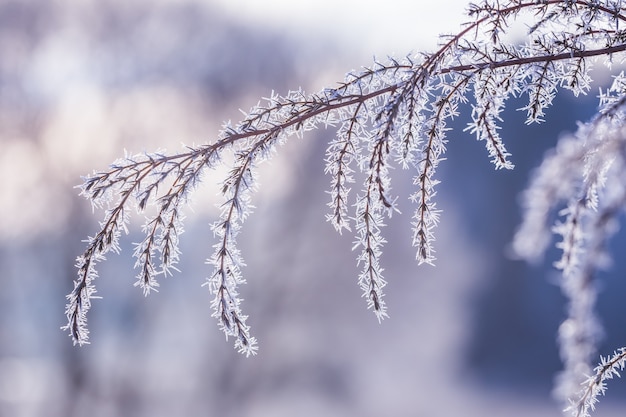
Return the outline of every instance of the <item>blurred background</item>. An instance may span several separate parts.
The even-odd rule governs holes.
[[[132,242],[139,240],[140,217],[123,242],[123,251],[99,265],[98,294],[90,314],[91,344],[78,349],[60,328],[65,322],[65,298],[76,275],[74,261],[103,216],[76,194],[82,176],[104,168],[127,151],[180,150],[182,145],[212,142],[224,120],[236,120],[262,97],[300,87],[313,92],[342,80],[345,73],[388,55],[400,56],[435,47],[439,33],[453,32],[463,20],[464,0],[432,2],[386,0],[384,4],[360,1],[146,0],[0,0],[0,369],[0,415],[13,417],[318,416],[560,416],[559,407],[550,397],[553,379],[560,366],[554,334],[566,310],[550,265],[557,254],[548,254],[543,265],[530,266],[507,258],[506,249],[520,220],[517,201],[533,169],[562,133],[575,130],[577,120],[588,120],[596,108],[596,95],[575,99],[566,93],[559,97],[542,126],[525,126],[512,101],[503,134],[517,168],[512,172],[494,172],[483,145],[461,129],[468,120],[462,116],[450,136],[448,159],[440,166],[438,204],[444,212],[437,240],[438,266],[417,268],[410,242],[410,202],[401,202],[402,215],[394,216],[386,232],[389,243],[384,256],[390,317],[380,325],[361,300],[351,236],[337,235],[325,220],[328,180],[323,173],[324,149],[333,132],[324,130],[290,141],[262,171],[260,192],[254,197],[257,208],[240,237],[248,283],[242,289],[250,325],[261,346],[258,356],[249,359],[237,354],[210,317],[210,295],[201,285],[210,271],[204,261],[212,252],[213,238],[208,225],[215,219],[216,187],[222,174],[209,175],[194,195],[181,241],[181,272],[161,281],[160,292],[145,298],[134,284]],[[607,333],[600,349],[604,355],[625,344],[624,261],[602,276],[599,311]],[[626,409],[626,384],[614,381],[595,416],[623,416]],[[411,173],[398,171],[394,188],[400,196],[411,193]],[[623,232],[612,241],[618,255],[626,242]]]

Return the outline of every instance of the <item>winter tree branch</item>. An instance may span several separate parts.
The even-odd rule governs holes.
[[[247,355],[256,354],[257,346],[241,308],[238,287],[245,282],[242,273],[244,261],[236,243],[239,231],[253,209],[252,196],[257,187],[257,168],[290,138],[322,126],[335,127],[337,134],[327,147],[325,162],[330,179],[328,220],[338,232],[353,232],[360,271],[358,282],[368,307],[380,320],[388,316],[383,289],[387,283],[382,264],[385,220],[397,211],[398,196],[393,194],[391,170],[397,166],[413,171],[415,191],[407,196],[414,204],[411,224],[417,263],[435,264],[435,230],[441,214],[436,204],[437,169],[444,156],[451,135],[447,122],[470,106],[471,121],[466,129],[483,142],[496,170],[515,167],[500,135],[501,114],[509,98],[527,96],[526,123],[543,122],[546,109],[560,90],[569,90],[575,95],[588,93],[592,84],[591,69],[600,57],[609,70],[622,62],[626,48],[626,13],[621,0],[486,1],[468,6],[468,22],[455,35],[443,36],[436,52],[389,60],[347,75],[340,85],[309,95],[298,89],[283,96],[273,94],[234,125],[226,124],[214,142],[170,155],[163,152],[125,156],[103,171],[87,176],[80,193],[105,212],[104,220],[77,261],[78,277],[68,298],[66,327],[76,345],[88,344],[87,313],[95,296],[96,265],[111,251],[118,252],[120,235],[127,230],[129,212],[157,207],[144,224],[145,238],[135,246],[137,284],[146,295],[159,287],[157,278],[174,270],[179,259],[178,241],[183,229],[183,208],[199,182],[215,167],[226,165],[231,169],[221,186],[221,214],[212,227],[217,242],[207,262],[214,267],[205,284],[213,297],[212,308],[222,332],[235,339],[235,348]],[[612,87],[602,92],[597,116],[571,137],[562,139],[554,152],[546,156],[524,196],[524,220],[512,244],[519,256],[531,260],[543,255],[553,233],[562,239],[557,245],[563,255],[555,266],[562,271],[562,289],[569,300],[568,317],[560,329],[559,339],[565,367],[557,389],[563,397],[572,399],[574,415],[587,416],[604,384],[624,363],[623,347],[613,358],[603,359],[593,378],[585,380],[584,373],[590,371],[600,325],[595,316],[595,273],[606,265],[606,243],[625,204],[626,143],[626,76],[616,73]],[[522,16],[532,20],[524,43],[509,37],[511,25]],[[562,218],[553,229],[548,221],[555,209]],[[352,194],[357,176],[364,178],[359,193]]]

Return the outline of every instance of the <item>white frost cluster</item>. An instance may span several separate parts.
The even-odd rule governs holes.
[[[558,336],[565,368],[557,380],[556,395],[564,401],[576,397],[586,376],[591,373],[591,364],[601,332],[601,327],[595,315],[595,305],[597,294],[595,274],[610,263],[605,244],[616,229],[617,218],[626,205],[626,185],[623,180],[626,175],[626,124],[615,116],[623,113],[624,101],[610,97],[623,82],[621,75],[616,78],[612,88],[602,96],[602,107],[595,119],[589,123],[580,126],[576,135],[561,139],[555,151],[546,157],[537,171],[524,199],[525,210],[523,222],[514,240],[514,247],[519,255],[530,260],[535,259],[545,251],[549,238],[548,234],[550,213],[562,206],[558,212],[559,218],[551,231],[560,238],[556,245],[561,251],[561,257],[554,266],[562,271],[561,288],[569,301],[568,317],[560,327]]]

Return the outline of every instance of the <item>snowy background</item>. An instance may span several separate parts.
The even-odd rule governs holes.
[[[244,308],[261,349],[254,359],[238,355],[210,318],[209,295],[201,285],[210,272],[204,262],[211,252],[217,176],[207,178],[192,200],[182,241],[181,273],[161,281],[160,292],[147,298],[135,287],[131,243],[138,240],[137,228],[124,241],[124,251],[100,265],[99,296],[90,313],[91,345],[76,349],[63,331],[65,297],[75,276],[74,260],[103,215],[76,195],[81,176],[102,168],[125,153],[164,148],[176,152],[182,145],[212,141],[223,121],[240,117],[239,108],[247,109],[273,90],[282,93],[300,87],[313,92],[342,80],[345,72],[372,63],[372,57],[434,49],[438,33],[454,31],[463,20],[464,2],[460,1],[364,1],[127,0],[0,0],[0,375],[0,416],[22,417],[309,416],[560,416],[549,392],[559,365],[555,334],[565,308],[547,258],[544,265],[530,266],[508,259],[506,249],[519,221],[518,198],[533,168],[562,132],[575,130],[576,120],[587,120],[595,109],[595,95],[576,100],[564,93],[548,114],[549,124],[525,127],[521,115],[509,110],[503,135],[517,168],[514,172],[494,172],[483,146],[462,130],[464,118],[450,137],[448,158],[440,168],[439,206],[444,211],[437,242],[438,266],[417,268],[410,242],[408,215],[394,216],[386,233],[389,242],[383,261],[389,282],[387,296],[391,318],[379,325],[360,297],[351,237],[337,235],[325,221],[328,179],[323,174],[323,153],[332,131],[320,131],[290,142],[263,171],[255,210],[240,239],[247,264]],[[616,262],[612,273],[602,277],[601,314],[607,334],[601,347],[603,355],[625,344],[624,262]],[[595,416],[624,416],[626,384],[614,382]],[[396,194],[407,195],[411,188],[411,173],[397,171]],[[618,254],[626,241],[622,232],[613,242]],[[403,201],[404,213],[411,213],[410,202]]]

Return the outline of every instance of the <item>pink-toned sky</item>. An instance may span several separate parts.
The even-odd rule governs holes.
[[[455,31],[462,22],[466,21],[465,12],[468,2],[463,0],[428,1],[420,0],[387,0],[383,3],[354,0],[301,0],[297,1],[283,0],[258,1],[252,0],[213,0],[235,18],[255,24],[262,24],[286,29],[298,36],[312,37],[315,32],[337,37],[343,42],[349,42],[362,53],[369,57],[373,54],[381,55],[394,54],[403,55],[417,48],[432,48],[436,43],[438,34]]]

